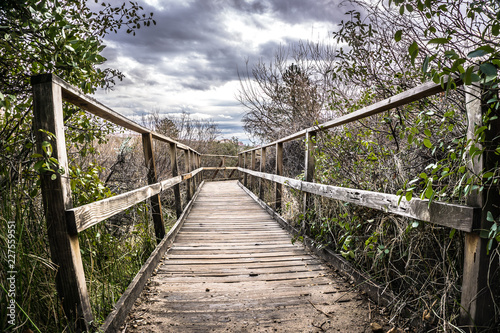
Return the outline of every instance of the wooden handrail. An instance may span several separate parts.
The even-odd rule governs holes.
[[[413,198],[409,201],[397,195],[388,194],[377,192],[347,188],[303,181],[282,176],[250,170],[242,168],[238,168],[239,171],[284,185],[297,190],[363,206],[402,216],[408,217],[468,232],[472,231],[474,216],[480,212],[480,208],[433,201],[429,205],[429,200],[422,200],[417,198]]]
[[[46,214],[47,229],[52,260],[58,267],[56,281],[65,314],[75,324],[74,331],[92,331],[93,315],[91,309],[78,239],[78,233],[146,199],[150,199],[153,220],[158,243],[163,244],[166,238],[164,224],[159,193],[165,189],[173,187],[177,215],[180,219],[183,213],[179,184],[184,181],[197,185],[196,177],[202,170],[189,168],[185,174],[179,174],[177,163],[177,148],[186,151],[192,158],[192,165],[199,166],[199,153],[190,147],[161,134],[152,131],[130,120],[93,99],[53,74],[45,74],[32,77],[34,113],[34,128],[39,153],[43,155],[42,142],[52,140],[52,156],[58,160],[63,174],[47,172],[40,175],[43,201]],[[149,185],[109,198],[73,208],[69,183],[68,167],[64,128],[63,101],[71,103],[97,116],[123,127],[141,134],[146,166],[148,170],[147,176]],[[169,143],[173,177],[162,181],[158,181],[153,150],[153,139]],[[49,137],[49,133],[53,133],[56,137]]]
[[[85,110],[90,113],[107,120],[117,125],[141,134],[147,133],[151,133],[154,139],[169,143],[175,143],[179,149],[192,151],[198,154],[200,154],[190,147],[174,140],[166,136],[151,130],[134,122],[111,109],[89,96],[84,94],[76,88],[54,74],[43,74],[32,77],[31,81],[32,85],[48,82],[54,83],[61,87],[63,100],[71,103]]]
[[[304,217],[307,211],[313,207],[312,202],[307,194],[315,194],[416,219],[443,226],[465,231],[464,264],[462,286],[460,323],[472,329],[478,325],[487,325],[494,313],[494,307],[491,295],[487,292],[490,275],[486,248],[488,239],[480,238],[479,230],[489,230],[491,223],[491,215],[488,220],[488,212],[496,219],[500,216],[498,205],[500,198],[498,191],[489,191],[487,185],[483,191],[474,191],[467,197],[467,205],[458,205],[435,201],[431,202],[414,198],[408,201],[402,196],[313,183],[314,157],[311,153],[312,147],[310,138],[314,137],[318,132],[346,124],[396,108],[445,91],[448,81],[448,77],[442,85],[429,82],[335,119],[300,131],[272,142],[239,153],[239,172],[244,174],[242,186],[247,186],[247,174],[272,181],[275,187],[274,201],[277,212],[281,206],[281,186],[285,185],[304,192]],[[283,143],[306,136],[305,175],[307,182],[281,176],[281,168],[283,161],[282,151]],[[467,139],[475,139],[475,128],[483,124],[484,105],[488,104],[479,87],[467,87],[465,106],[466,106],[468,122]],[[246,161],[248,153],[276,146],[276,163],[275,174],[257,172],[254,165],[249,169]],[[490,170],[500,165],[500,157],[488,154],[488,149],[484,149],[484,153],[471,162],[471,168],[476,175],[486,170]],[[500,131],[500,119],[489,121],[485,136],[485,142],[478,142],[475,146],[483,146],[493,141]],[[462,81],[454,77],[456,86],[463,85]],[[266,158],[263,152],[261,156],[261,167]],[[262,181],[258,192],[263,193]]]
[[[372,116],[409,103],[417,101],[423,98],[431,96],[446,90],[443,86],[446,86],[448,80],[446,79],[443,84],[443,85],[432,82],[428,82],[381,101],[360,109],[356,111],[324,123],[313,126],[272,142],[259,147],[246,150],[239,153],[241,154],[262,148],[263,147],[272,147],[279,143],[289,142],[305,136],[309,132],[315,132],[332,128]],[[458,79],[454,79],[457,86],[463,85],[462,81]]]

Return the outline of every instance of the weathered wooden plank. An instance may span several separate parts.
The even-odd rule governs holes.
[[[201,154],[201,156],[214,157],[219,157],[234,158],[238,158],[238,156],[236,155],[227,155],[211,154]]]
[[[260,172],[265,172],[266,160],[266,148],[261,148],[261,152],[260,157],[261,155],[260,166]],[[259,196],[261,200],[264,200],[265,191],[264,188],[264,179],[260,177],[259,178]]]
[[[461,300],[460,323],[466,326],[471,331],[476,331],[477,327],[490,328],[494,321],[495,307],[489,285],[498,264],[497,260],[491,261],[487,253],[487,244],[488,240],[480,237],[479,230],[489,230],[492,223],[487,220],[488,211],[496,221],[500,213],[500,194],[497,187],[485,182],[483,191],[474,191],[467,197],[467,204],[473,206],[480,207],[480,213],[474,226],[474,230],[465,235],[464,263]],[[494,152],[499,143],[498,134],[500,130],[500,119],[490,119],[484,133],[483,142],[476,143],[476,147],[480,150],[484,149],[484,153],[471,160],[468,167],[474,175],[479,175],[486,170],[495,170],[500,162],[500,157]],[[468,121],[467,139],[474,142],[476,128],[483,126],[483,115],[489,111],[486,101],[491,98],[478,86],[466,87],[466,105]]]
[[[253,150],[250,155],[251,157],[250,166],[251,170],[255,170],[256,168],[256,152],[257,151]],[[250,187],[253,191],[255,189],[257,181],[257,177],[253,177],[253,175],[250,180]]]
[[[69,219],[75,222],[78,233],[130,207],[147,199],[156,194],[160,193],[161,189],[161,183],[155,183],[157,184],[150,185],[112,197],[98,201],[72,209],[68,209],[66,213]]]
[[[190,181],[191,175],[190,173],[191,169],[191,156],[190,152],[185,152],[184,157],[185,155],[185,175],[182,176],[187,178],[183,178],[187,181],[186,186],[186,196],[188,201],[191,200],[192,196],[192,194],[191,179]],[[187,176],[189,174],[189,179]]]
[[[429,201],[413,198],[409,201],[397,195],[361,190],[340,187],[315,183],[306,182],[294,179],[276,175],[257,172],[247,169],[240,168],[240,171],[270,180],[293,188],[302,191],[343,201],[379,210],[436,224],[469,232],[472,230],[474,217],[478,212],[478,208],[434,201],[429,206]]]
[[[244,168],[248,168],[248,155],[246,152],[243,156],[243,162]],[[248,185],[248,178],[247,173],[244,173],[243,176],[243,183],[246,188]]]
[[[394,295],[385,288],[374,283],[370,277],[363,273],[358,271],[348,262],[341,256],[326,248],[316,246],[317,244],[307,236],[302,234],[274,211],[267,204],[245,188],[241,183],[237,184],[262,207],[282,226],[291,234],[296,236],[301,235],[303,238],[303,244],[311,251],[321,258],[330,263],[343,275],[357,282],[358,287],[363,290],[369,295],[371,299],[382,305],[387,306],[394,303],[395,299]]]
[[[283,175],[283,144],[282,142],[278,142],[277,144],[276,142],[276,157],[275,174],[279,177]],[[279,212],[281,211],[282,205],[282,183],[276,182],[275,183],[275,210]]]
[[[169,144],[170,148],[171,173],[173,177],[177,177],[179,175],[177,157],[177,147],[176,143],[171,143]],[[177,183],[173,188],[175,201],[176,213],[179,219],[182,214],[182,204],[180,192],[180,187]],[[187,153],[190,154],[189,150]]]
[[[150,133],[143,133],[142,136],[143,149],[145,158],[145,162],[147,171],[148,184],[152,185],[158,182],[154,155],[153,150],[153,146],[152,137]],[[158,243],[162,240],[165,235],[165,230],[162,211],[161,202],[159,194],[155,194],[150,197],[150,200],[155,231],[155,235]]]
[[[315,163],[314,150],[314,142],[316,139],[316,133],[311,131],[306,133],[306,139],[305,146],[306,144],[305,159],[305,167],[304,174],[306,182],[314,182]],[[303,216],[304,216],[302,228],[305,231],[307,228],[307,212],[314,209],[313,203],[314,205],[313,199],[310,193],[303,191]]]
[[[70,326],[68,330],[83,331],[92,330],[93,317],[90,304],[82,262],[76,227],[74,221],[69,221],[64,211],[72,208],[71,189],[69,182],[68,165],[64,129],[64,119],[62,105],[61,87],[53,82],[55,76],[51,75],[32,77],[34,116],[34,134],[36,138],[38,153],[45,154],[42,148],[43,141],[51,144],[52,150],[51,156],[58,160],[59,166],[63,170],[63,174],[48,172],[40,174],[43,207],[44,209],[51,257],[53,262],[58,268],[56,272],[56,286],[66,316],[75,327]],[[49,137],[48,132],[54,134],[54,138]],[[55,175],[55,179],[51,178]]]
[[[153,271],[158,265],[161,259],[169,246],[171,246],[175,239],[185,220],[192,208],[193,204],[203,185],[202,183],[199,189],[194,195],[192,200],[186,205],[185,209],[175,224],[155,249],[125,291],[116,304],[114,309],[108,316],[102,325],[99,330],[103,332],[117,332],[125,320],[135,301],[142,291],[148,279],[150,278]]]

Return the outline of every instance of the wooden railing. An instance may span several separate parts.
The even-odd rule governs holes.
[[[311,194],[323,196],[435,224],[464,231],[465,233],[465,251],[461,303],[461,324],[467,327],[480,326],[489,322],[494,316],[494,304],[488,290],[488,264],[486,248],[487,239],[482,239],[479,235],[479,229],[489,229],[491,223],[485,218],[488,211],[494,212],[495,217],[499,214],[494,202],[498,200],[498,195],[487,195],[486,191],[470,193],[466,205],[459,205],[413,198],[409,201],[397,195],[313,183],[315,166],[313,140],[318,132],[346,124],[395,108],[444,91],[441,85],[430,82],[363,108],[357,111],[316,126],[309,128],[257,148],[247,150],[239,153],[239,171],[243,173],[243,185],[257,188],[256,180],[259,179],[258,190],[260,199],[264,201],[264,192],[263,179],[274,182],[274,210],[280,212],[282,205],[282,185],[304,192],[303,211],[307,212],[312,206]],[[283,143],[297,139],[305,139],[305,160],[304,181],[283,177]],[[478,88],[466,88],[466,106],[469,122],[467,137],[473,139],[475,126],[482,126],[482,106],[485,102],[479,97],[481,93]],[[473,170],[477,175],[483,170],[489,170],[499,162],[499,156],[490,154],[487,159],[485,155],[474,160]],[[276,151],[275,174],[263,173],[266,163],[266,148],[275,147]],[[489,124],[486,136],[493,137],[500,131],[498,124]],[[260,170],[256,171],[256,153],[260,149]]]
[[[226,166],[226,159],[237,159],[238,156],[229,155],[211,154],[201,154],[203,162],[203,157],[212,158],[220,158],[220,164],[216,167],[210,166],[203,167],[203,178],[213,180],[224,180],[237,179],[240,177],[234,173],[237,171],[237,167],[230,167]],[[223,171],[221,172],[222,178],[217,178],[219,171]],[[209,177],[209,172],[211,172],[211,177]]]
[[[41,174],[42,197],[47,224],[47,230],[52,260],[57,266],[56,285],[65,313],[71,322],[75,322],[77,331],[93,331],[92,323],[93,319],[80,252],[78,233],[146,199],[150,199],[156,238],[159,244],[118,302],[114,311],[109,315],[101,329],[105,331],[118,329],[117,325],[124,319],[149,277],[180,228],[192,204],[192,197],[202,181],[200,164],[201,160],[198,152],[187,146],[163,135],[154,132],[126,118],[82,93],[55,75],[47,74],[32,77],[34,112],[34,128],[39,154],[44,154],[42,147],[44,142],[50,143],[52,147],[51,157],[56,159],[61,172],[45,172]],[[148,185],[135,190],[78,207],[73,207],[71,188],[69,184],[68,162],[64,130],[63,101],[69,102],[93,114],[125,128],[141,134],[146,165],[148,169]],[[169,144],[172,178],[158,181],[153,150],[153,139]],[[178,222],[166,235],[159,193],[173,187]],[[177,149],[185,151],[185,174],[180,174],[178,168]],[[181,199],[180,182],[185,182],[188,202],[183,210]]]

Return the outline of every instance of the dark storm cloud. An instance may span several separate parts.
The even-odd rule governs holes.
[[[211,98],[212,89],[223,87],[226,83],[238,81],[238,71],[244,75],[248,63],[249,70],[258,61],[270,62],[279,48],[297,44],[301,38],[297,34],[305,31],[326,35],[334,29],[350,8],[338,6],[339,0],[162,0],[157,8],[150,6],[139,0],[146,13],[153,12],[156,26],[142,27],[132,36],[120,31],[105,38],[109,45],[102,54],[109,59],[106,65],[123,71],[127,78],[117,84],[116,94],[100,94],[103,98],[125,115],[138,116],[159,107],[163,112],[173,112],[194,106],[189,112],[210,116],[217,122],[225,137],[231,137],[235,132],[244,140],[241,118],[245,111],[234,98],[236,91],[227,93],[226,99],[218,100],[221,96]],[[177,99],[175,103],[168,103],[174,95],[189,92],[187,100]],[[322,31],[313,31],[320,24]],[[203,106],[197,101],[203,97]],[[285,29],[295,29],[295,34]],[[276,33],[277,27],[284,29]]]
[[[133,58],[143,65],[161,65],[161,73],[166,75],[183,76],[182,85],[186,88],[199,90],[208,89],[228,81],[237,79],[237,68],[243,68],[246,60],[271,59],[274,52],[279,45],[277,42],[268,42],[253,49],[237,43],[242,38],[226,24],[223,18],[226,14],[236,12],[246,24],[265,30],[266,26],[260,22],[254,14],[269,14],[288,23],[321,22],[338,22],[344,13],[333,0],[314,0],[310,1],[298,0],[207,0],[181,2],[165,1],[161,10],[143,4],[145,12],[153,12],[157,25],[139,29],[134,36],[123,34],[111,35],[107,38],[118,43],[120,49],[107,48],[104,55],[111,61],[120,55]],[[174,65],[174,59],[181,57],[186,61],[182,66]],[[133,73],[134,77],[142,73]],[[151,85],[156,81],[151,80]]]

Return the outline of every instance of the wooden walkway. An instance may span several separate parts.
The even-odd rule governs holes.
[[[292,245],[290,236],[252,199],[234,181],[205,183],[185,223],[177,236],[174,244],[167,252],[154,275],[133,308],[122,332],[206,332],[215,331],[238,332],[366,332],[370,331],[368,304],[364,297],[355,292],[320,261],[309,254],[299,245]]]

